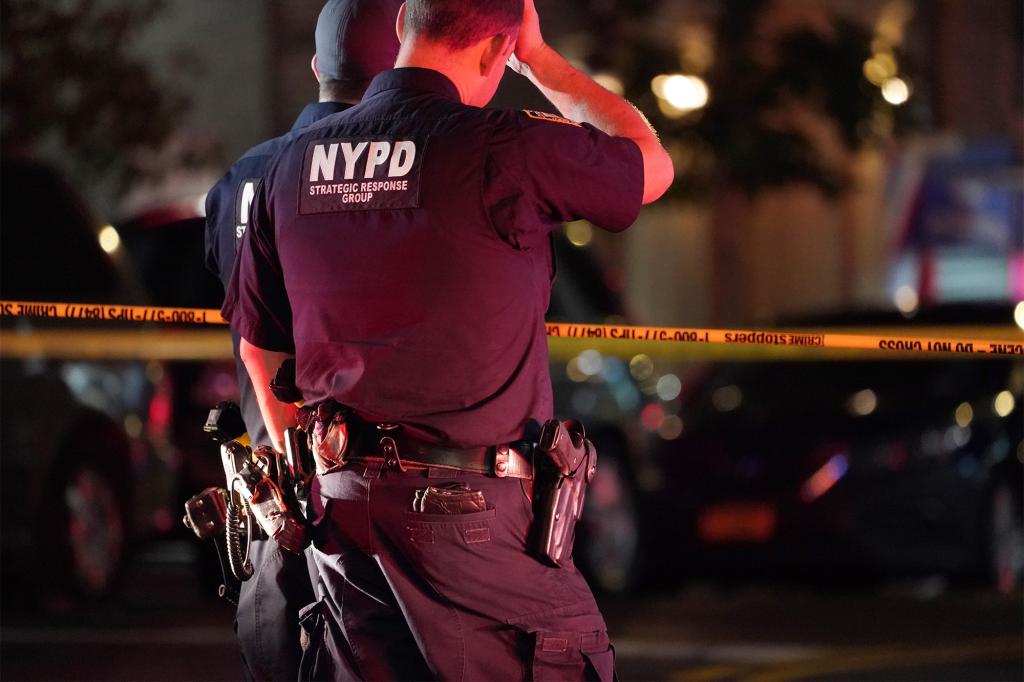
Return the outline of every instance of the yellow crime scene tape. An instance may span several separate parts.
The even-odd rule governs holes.
[[[1024,355],[1024,337],[1015,342],[1011,340],[892,336],[808,331],[735,330],[633,326],[619,325],[547,323],[547,333],[550,337],[714,344],[760,345],[861,350],[1001,355]]]
[[[218,310],[209,309],[125,305],[90,303],[61,303],[0,300],[0,317],[24,317],[102,321],[145,322],[156,322],[198,324],[227,324]]]
[[[616,355],[614,347],[625,341],[632,347],[648,345],[689,347],[774,348],[777,352],[768,356],[786,357],[823,350],[842,351],[831,357],[845,358],[843,351],[873,351],[873,354],[904,356],[923,353],[931,355],[1024,356],[1024,334],[1012,327],[986,327],[979,330],[992,333],[984,337],[956,338],[940,335],[911,336],[877,332],[872,334],[809,330],[748,330],[689,328],[548,322],[546,328],[554,355],[562,355],[570,340],[585,340],[597,349]],[[144,329],[128,333],[74,329],[70,345],[67,331],[33,330],[27,334],[14,330],[0,330],[0,357],[32,356],[93,358],[224,359],[232,356],[225,332],[172,332]],[[0,317],[20,317],[198,325],[226,325],[219,311],[214,309],[79,303],[61,303],[0,300]],[[706,352],[699,355],[716,359],[719,354]],[[147,354],[139,354],[144,345]]]

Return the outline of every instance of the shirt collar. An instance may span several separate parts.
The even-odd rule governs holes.
[[[302,111],[292,126],[291,130],[295,131],[309,126],[323,118],[350,108],[352,105],[346,103],[334,102],[317,102],[319,103],[308,104]]]
[[[374,78],[365,94],[364,99],[386,90],[399,89],[419,90],[433,93],[457,101],[462,101],[455,84],[447,76],[435,70],[417,67],[403,67],[382,72]]]

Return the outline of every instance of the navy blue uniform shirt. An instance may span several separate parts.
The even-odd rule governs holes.
[[[207,194],[205,248],[207,266],[221,281],[227,291],[234,264],[238,244],[248,224],[251,203],[270,160],[289,136],[287,135],[268,140],[252,148],[239,158]],[[270,443],[248,374],[241,362],[238,353],[239,334],[232,332],[240,394],[240,405],[249,435],[254,444]],[[341,103],[326,102],[307,105],[294,123],[289,134],[293,134],[327,116],[342,111],[351,105]]]
[[[298,387],[308,403],[332,397],[370,421],[398,421],[418,436],[457,447],[490,445],[522,438],[527,423],[551,418],[552,402],[544,319],[550,292],[549,231],[564,221],[586,219],[610,231],[624,230],[636,220],[643,193],[643,163],[635,143],[546,113],[484,109],[461,104],[455,85],[438,71],[402,67],[377,75],[359,105],[319,122],[292,138],[273,159],[253,202],[251,220],[222,312],[247,341],[267,350],[296,353]]]

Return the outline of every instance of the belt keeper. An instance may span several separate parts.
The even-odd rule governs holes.
[[[499,478],[504,478],[508,476],[509,456],[509,448],[505,445],[496,446],[495,452],[494,475]]]
[[[380,439],[380,446],[385,459],[385,465],[392,468],[395,468],[403,472],[407,471],[398,452],[397,444],[393,438],[389,436],[385,436]]]

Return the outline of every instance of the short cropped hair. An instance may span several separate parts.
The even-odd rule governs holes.
[[[514,40],[518,35],[523,16],[523,0],[407,0],[406,8],[405,31],[414,35],[421,35],[457,50],[465,48],[491,36],[506,35]]]
[[[360,102],[371,81],[340,80],[327,78],[322,78],[319,83],[319,95],[321,101],[328,101],[354,104]]]

